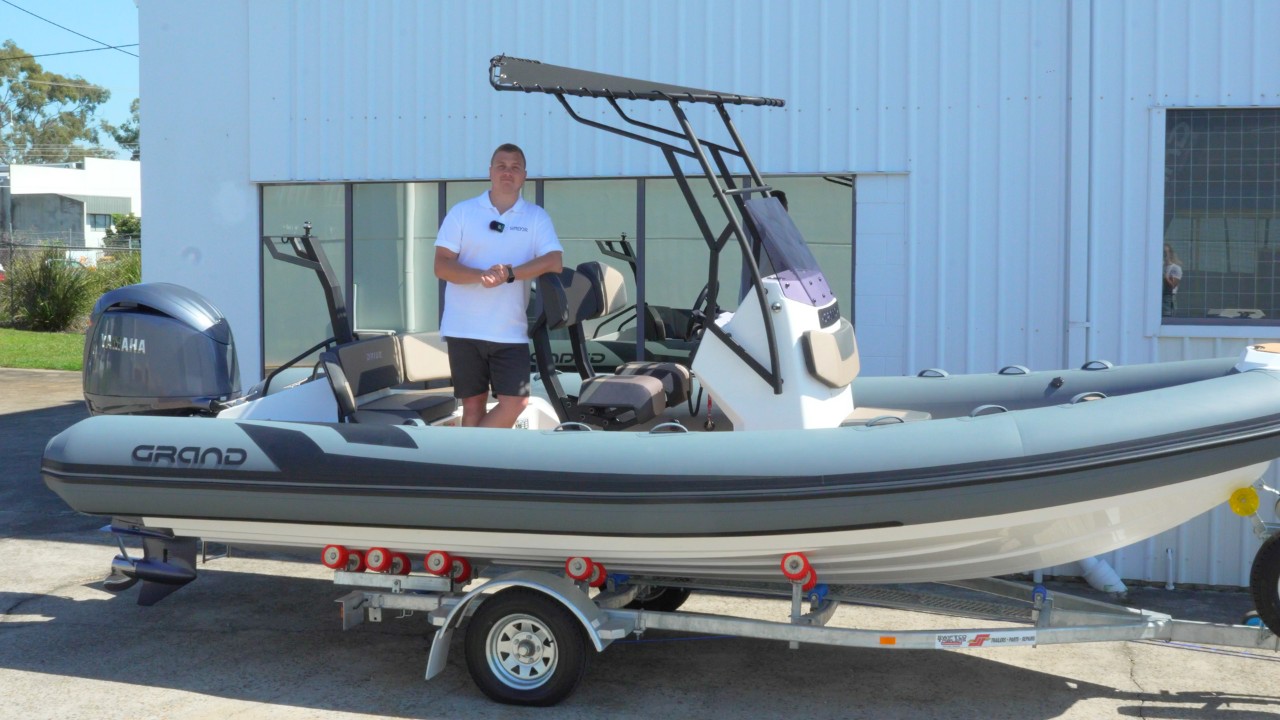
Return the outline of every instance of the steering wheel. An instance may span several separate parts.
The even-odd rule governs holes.
[[[706,319],[706,310],[701,307],[708,302],[710,288],[709,284],[705,284],[700,291],[691,307],[690,317],[685,329],[684,338],[688,340],[694,339],[695,333],[705,325]]]

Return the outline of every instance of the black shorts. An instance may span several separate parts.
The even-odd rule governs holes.
[[[499,343],[475,339],[446,337],[451,373],[451,380],[456,398],[465,398],[492,392],[496,395],[526,397],[530,395],[530,383],[531,365],[528,343]]]

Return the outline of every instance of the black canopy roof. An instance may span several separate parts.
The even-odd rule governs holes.
[[[542,63],[538,61],[501,56],[491,59],[490,83],[496,90],[540,92],[551,94],[645,100],[677,100],[683,102],[699,102],[782,107],[786,103],[780,99],[740,95],[609,75]]]

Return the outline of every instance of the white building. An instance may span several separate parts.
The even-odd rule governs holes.
[[[483,189],[489,153],[501,141],[522,144],[529,156],[527,195],[547,206],[566,245],[568,264],[596,257],[592,240],[643,235],[649,257],[666,263],[645,288],[651,302],[688,305],[705,272],[687,249],[700,240],[658,151],[574,124],[549,96],[495,93],[487,81],[488,59],[501,53],[614,74],[786,99],[784,108],[738,108],[732,116],[769,183],[788,192],[791,208],[857,327],[864,374],[906,374],[927,367],[986,373],[1014,363],[1045,370],[1100,359],[1123,363],[1219,356],[1280,332],[1280,48],[1269,29],[1280,27],[1280,3],[1252,0],[1213,2],[1136,0],[772,2],[753,0],[420,3],[350,0],[325,3],[140,2],[149,236],[144,279],[184,283],[210,298],[230,317],[249,377],[328,335],[314,281],[261,261],[260,235],[297,234],[303,221],[313,222],[354,298],[357,327],[433,329],[439,298],[431,272],[432,242],[442,211]],[[1223,509],[1109,557],[1125,578],[1241,585],[1258,544],[1245,524]],[[1167,242],[1182,257],[1185,275],[1174,314],[1162,315],[1162,247]],[[657,104],[636,103],[638,119],[667,124],[671,113]],[[578,111],[602,119],[608,106],[586,103]]]
[[[140,162],[86,157],[82,162],[54,165],[22,165],[0,166],[0,232],[19,241],[68,246],[70,256],[96,262],[96,253],[86,249],[101,248],[113,214],[142,214]]]

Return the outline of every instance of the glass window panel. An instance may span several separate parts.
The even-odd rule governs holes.
[[[449,181],[446,185],[446,211],[458,203],[475,197],[486,191],[490,185],[489,180],[477,180],[475,181]],[[522,192],[525,199],[532,201],[534,197],[534,181],[528,179],[524,184]]]
[[[333,330],[325,305],[323,290],[314,272],[294,265],[274,260],[263,248],[263,314],[264,358],[267,371],[274,369],[310,346],[332,336]],[[317,246],[325,253],[341,288],[345,274],[345,214],[344,185],[272,185],[263,188],[263,233],[269,236],[302,236],[304,222],[310,221]]]
[[[636,297],[633,270],[623,261],[601,255],[596,240],[619,240],[625,237],[635,248],[636,232],[636,181],[633,177],[603,180],[549,180],[544,182],[543,190],[544,206],[551,217],[564,251],[564,265],[571,268],[588,261],[599,261],[620,271],[626,282],[628,305],[634,304]],[[616,319],[620,315],[616,312],[609,316],[584,323],[587,336],[592,337],[601,323],[609,323],[609,330],[617,329]],[[555,331],[553,337],[568,337],[564,331]]]
[[[438,183],[379,183],[355,185],[353,189],[353,313],[356,329],[366,331],[419,332],[438,329],[438,282],[434,275],[434,244],[438,228]]]
[[[692,213],[675,179],[646,179],[645,186],[646,257],[646,291],[649,304],[687,310],[691,308],[699,292],[707,284],[708,274],[709,250]],[[727,246],[721,257],[717,276],[720,282],[718,305],[724,310],[734,310],[737,306],[741,269],[740,251]],[[726,225],[726,218],[703,179],[691,176],[689,183],[713,234],[718,235]]]
[[[1166,323],[1208,317],[1231,323],[1280,320],[1280,212],[1280,197],[1275,180],[1280,161],[1274,150],[1280,140],[1280,109],[1244,109],[1236,110],[1168,110],[1166,117],[1165,223],[1164,242],[1183,272],[1176,293],[1162,293],[1162,313]]]

